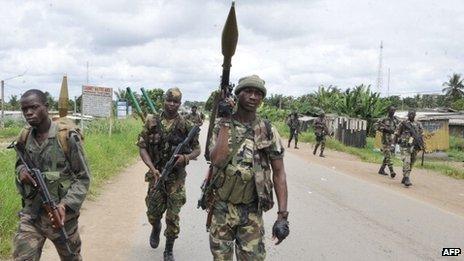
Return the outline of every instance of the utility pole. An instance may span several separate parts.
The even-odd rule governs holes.
[[[378,68],[377,85],[377,92],[380,93],[381,93],[383,77],[382,72],[382,59],[383,43],[381,40],[380,46],[379,61]]]
[[[4,89],[4,85],[6,81],[21,77],[25,75],[27,71],[27,70],[21,74],[8,78],[1,80],[1,119],[0,128],[4,128],[4,108],[5,100]]]

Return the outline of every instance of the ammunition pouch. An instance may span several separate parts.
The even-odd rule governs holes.
[[[252,171],[230,164],[228,164],[225,170],[218,173],[223,176],[218,179],[221,179],[223,184],[218,188],[217,193],[218,197],[223,201],[230,202],[233,204],[248,204],[256,200],[255,193],[255,185],[253,179],[253,175]]]
[[[71,185],[71,180],[65,176],[60,175],[60,172],[54,171],[51,171],[47,172],[43,172],[44,179],[45,181],[51,197],[55,202],[60,202],[61,199],[66,195],[68,190]]]

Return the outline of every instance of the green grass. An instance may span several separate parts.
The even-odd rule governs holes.
[[[362,160],[366,162],[381,164],[383,159],[383,155],[374,149],[374,138],[368,137],[366,143],[366,147],[362,148],[348,147],[337,140],[332,138],[327,138],[326,143],[326,147],[335,150],[351,154],[357,156]],[[416,163],[415,167],[433,170],[445,175],[458,179],[464,179],[464,170],[442,161],[424,161],[424,167]],[[450,137],[450,148],[447,152],[452,161],[464,161],[464,139]],[[277,129],[282,137],[289,138],[289,130],[287,126],[284,122],[278,122],[273,124]],[[315,141],[315,134],[310,130],[306,132],[302,132],[299,136],[299,141],[314,143]],[[393,158],[394,165],[402,165],[401,160],[397,158]]]
[[[21,130],[21,127],[17,126],[11,126],[13,127],[9,127],[2,129],[0,129],[0,140],[8,138],[12,138],[17,136],[18,135],[20,130]]]
[[[102,184],[114,175],[118,174],[121,169],[135,162],[138,156],[138,150],[135,144],[138,135],[142,125],[140,121],[133,120],[115,121],[111,138],[108,134],[108,122],[104,121],[94,121],[86,128],[85,135],[84,146],[92,175],[92,181],[90,190],[91,198],[97,195]],[[17,192],[14,183],[14,164],[15,156],[13,151],[4,149],[0,151],[0,255],[0,259],[5,258],[11,255],[13,235],[17,227],[17,213],[20,209],[20,197]]]

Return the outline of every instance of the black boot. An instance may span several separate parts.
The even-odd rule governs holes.
[[[157,221],[154,226],[153,224],[152,230],[150,236],[150,238],[149,243],[150,241],[150,246],[155,249],[158,247],[160,238],[159,238],[162,225],[161,224],[161,220],[157,220]]]
[[[378,174],[383,175],[387,175],[387,172],[386,174],[385,169],[386,165],[384,164],[382,164],[378,172]]]
[[[175,239],[176,238],[166,238],[166,244],[164,254],[164,261],[175,261],[173,254],[173,247]]]
[[[404,184],[406,177],[403,177],[401,183]]]
[[[288,148],[290,148],[290,145],[291,141],[289,139],[288,144]]]
[[[293,148],[298,149],[300,148],[297,146],[297,142],[295,142],[295,147]]]
[[[389,166],[390,174],[390,176],[391,178],[395,178],[396,174],[394,171],[393,166]]]
[[[404,180],[403,184],[407,187],[411,186],[412,184],[409,178],[410,177],[405,177]]]
[[[319,145],[316,145],[313,151],[313,155],[316,155],[317,150],[318,146]]]
[[[321,157],[325,157],[324,153],[323,155],[324,149],[321,149],[320,152],[319,156]]]

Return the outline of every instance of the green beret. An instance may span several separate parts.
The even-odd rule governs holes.
[[[258,76],[256,75],[252,75],[250,76],[244,77],[239,80],[238,84],[235,89],[234,93],[237,95],[245,88],[252,87],[250,88],[255,88],[259,90],[263,93],[263,97],[265,97],[267,92],[265,85],[265,81]]]
[[[182,94],[178,87],[172,87],[174,88],[170,88],[166,91],[165,98],[171,98],[175,100],[179,100],[180,101],[182,97]]]

